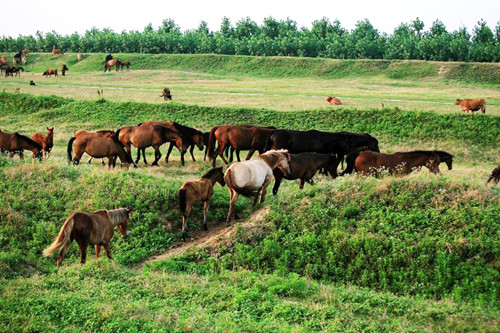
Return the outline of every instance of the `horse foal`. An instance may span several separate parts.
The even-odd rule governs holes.
[[[203,202],[204,208],[203,226],[205,231],[208,231],[207,222],[207,213],[210,200],[213,194],[213,187],[217,181],[223,188],[225,186],[224,175],[221,167],[212,169],[202,176],[200,180],[185,182],[181,187],[179,191],[179,198],[180,210],[183,218],[182,223],[182,235],[184,242],[188,226],[188,218],[191,212],[193,204],[196,202]]]

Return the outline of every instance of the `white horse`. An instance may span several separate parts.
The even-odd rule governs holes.
[[[256,159],[233,163],[225,172],[224,179],[228,187],[230,194],[230,202],[229,211],[227,217],[227,224],[229,225],[234,215],[234,206],[240,194],[249,197],[254,197],[253,206],[257,203],[260,193],[261,196],[260,203],[264,202],[267,187],[271,181],[273,176],[273,169],[279,167],[286,176],[290,173],[290,169],[289,165],[290,157],[287,150],[272,150],[259,155]]]

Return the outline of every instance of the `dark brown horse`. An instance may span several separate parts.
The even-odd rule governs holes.
[[[187,150],[188,145],[183,136],[179,133],[163,126],[153,125],[149,125],[147,126],[130,126],[119,129],[116,133],[116,135],[126,148],[129,154],[131,153],[131,145],[134,145],[138,150],[136,162],[137,164],[139,160],[141,151],[142,150],[144,163],[147,165],[145,154],[145,148],[152,146],[155,150],[155,159],[152,165],[158,165],[158,162],[161,157],[160,146],[167,142],[173,142],[183,155]]]
[[[498,167],[493,170],[491,175],[488,180],[487,183],[492,182],[493,184],[497,184],[500,180],[500,165],[499,163]]]
[[[131,65],[130,61],[119,61],[119,65],[121,68],[126,67],[128,69],[129,69]]]
[[[118,71],[120,66],[120,63],[118,59],[113,59],[106,61],[106,62],[104,66],[104,72],[108,71],[107,70],[111,71],[111,68],[114,67],[115,67],[116,71]]]
[[[24,69],[25,68],[16,66],[12,67],[8,67],[8,65],[5,69],[5,76],[14,76],[13,73],[16,76],[20,76],[20,72],[23,71],[24,73]]]
[[[172,96],[170,92],[169,88],[164,88],[162,91],[162,95],[161,93],[160,97],[163,97],[165,101],[170,100],[172,100]]]
[[[137,126],[143,126],[156,125],[163,126],[179,133],[180,133],[188,144],[188,147],[193,161],[196,161],[193,152],[196,145],[200,151],[204,149],[204,143],[203,133],[197,129],[182,125],[178,123],[174,122],[158,122],[153,121],[141,123]],[[174,142],[171,142],[166,156],[165,160],[168,164],[168,159],[174,146]],[[184,166],[184,155],[181,151],[181,162]]]
[[[57,78],[58,74],[57,69],[53,68],[52,69],[48,69],[44,71],[43,76],[49,77],[50,76],[55,75]]]
[[[112,210],[99,210],[93,213],[81,212],[73,213],[64,223],[60,230],[59,234],[51,245],[43,251],[43,255],[47,257],[59,250],[57,261],[57,268],[59,268],[64,258],[65,252],[73,240],[77,242],[80,248],[81,256],[81,264],[85,263],[87,254],[88,245],[94,245],[96,250],[96,261],[100,253],[100,247],[103,246],[109,259],[112,259],[110,245],[110,241],[114,233],[114,228],[117,226],[123,238],[127,238],[129,234],[128,225],[132,208],[119,208]]]
[[[227,125],[216,126],[211,129],[210,132],[208,147],[208,156],[212,159],[212,163],[215,168],[217,156],[220,156],[224,163],[227,165],[228,163],[223,154],[226,148],[231,147],[237,150],[249,150],[246,160],[249,160],[255,151],[258,151],[261,155],[265,150],[266,142],[274,130],[260,127],[246,127]],[[219,144],[218,148],[215,152],[215,144],[216,140]]]
[[[110,130],[99,130],[94,132],[92,131],[82,130],[79,130],[75,131],[73,136],[75,137],[88,135],[93,136],[99,136],[112,138],[114,136],[115,132],[116,131]],[[88,163],[91,164],[93,157],[90,157]],[[102,163],[104,166],[104,159],[102,159]]]
[[[63,55],[65,53],[60,49],[53,48],[51,53],[52,53],[53,56],[57,55],[55,54],[59,55]]]
[[[378,176],[382,171],[387,170],[389,174],[404,175],[408,174],[415,170],[417,170],[424,166],[428,168],[431,172],[436,174],[440,173],[439,166],[440,162],[445,162],[450,170],[452,169],[452,163],[453,155],[442,151],[423,151],[401,152],[393,154],[385,154],[368,151],[364,151],[359,153],[354,162],[355,170],[362,175],[373,175]]]
[[[191,212],[193,204],[196,202],[202,202],[204,205],[203,227],[206,232],[208,230],[207,223],[207,213],[210,200],[213,194],[213,187],[217,181],[223,188],[225,186],[224,175],[221,167],[212,169],[202,176],[201,180],[195,181],[189,181],[184,183],[179,190],[179,198],[180,210],[183,218],[182,225],[182,236],[184,241],[188,227],[188,218]]]
[[[0,131],[0,151],[7,151],[10,153],[10,157],[14,157],[14,154],[19,154],[21,160],[23,157],[23,153],[24,149],[32,151],[32,158],[35,158],[41,160],[43,156],[42,147],[41,145],[29,138],[16,132],[16,133],[11,134]]]
[[[275,179],[275,183],[273,189],[273,193],[275,196],[278,192],[281,182],[283,178],[290,180],[300,179],[298,188],[303,189],[305,182],[310,182],[312,185],[312,179],[313,177],[319,169],[324,168],[333,178],[337,178],[337,170],[336,170],[338,163],[336,155],[309,153],[301,153],[299,154],[290,154],[290,159],[289,164],[290,168],[290,172],[286,177],[279,168],[274,169],[273,172]]]
[[[67,64],[63,64],[61,67],[62,76],[65,76],[65,72],[70,70],[68,68],[66,65]]]
[[[122,164],[128,168],[130,163],[135,165],[130,156],[125,150],[123,144],[118,139],[116,135],[112,138],[99,136],[83,136],[73,137],[69,140],[67,150],[68,158],[69,162],[73,162],[77,166],[84,152],[95,158],[101,158],[108,157],[108,167],[115,166],[116,157],[119,157]],[[72,151],[73,141],[75,146],[75,155],[72,159]]]
[[[50,155],[50,153],[53,147],[53,141],[54,127],[50,128],[47,127],[47,132],[45,136],[40,133],[36,133],[30,138],[34,141],[41,145],[44,153],[45,158],[48,159]]]

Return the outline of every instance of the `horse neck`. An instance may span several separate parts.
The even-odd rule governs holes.
[[[48,132],[44,138],[44,142],[47,144],[52,144],[53,142],[53,132],[50,132],[49,134]]]
[[[269,165],[269,166],[273,171],[281,162],[281,156],[277,155],[262,155],[258,157],[262,159]]]
[[[111,210],[106,210],[107,215],[110,222],[113,226],[114,227],[115,227],[123,222],[123,218],[122,218],[124,214],[123,212],[119,213],[118,212],[124,210],[121,208],[117,209]]]

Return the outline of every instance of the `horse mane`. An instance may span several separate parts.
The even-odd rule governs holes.
[[[14,135],[12,136],[16,136],[21,139],[27,142],[27,143],[32,145],[39,149],[43,149],[41,148],[43,147],[36,142],[30,138],[26,136],[20,134],[16,132],[12,134]]]
[[[204,179],[208,179],[212,178],[215,174],[219,172],[219,170],[222,170],[222,167],[217,167],[219,168],[214,168],[205,173],[201,178]]]
[[[110,221],[113,225],[117,225],[121,223],[128,218],[128,213],[126,208],[117,208],[119,209],[107,210],[102,210],[105,211]],[[96,211],[96,213],[100,212],[101,211]]]
[[[288,154],[288,150],[284,149],[279,149],[281,150],[271,150],[259,155],[258,158],[260,158],[264,160],[269,166],[274,167],[276,163],[277,160],[282,157],[283,154]]]
[[[436,150],[430,151],[417,150],[408,152],[404,153],[412,155],[415,154],[415,155],[420,154],[424,154],[428,156],[430,156],[433,154],[434,154],[440,157],[453,157],[453,155],[447,152],[443,151]]]
[[[197,135],[203,135],[203,133],[197,129],[182,125],[176,122],[172,122],[173,126],[177,129],[178,129],[178,132],[188,135],[192,136]]]

